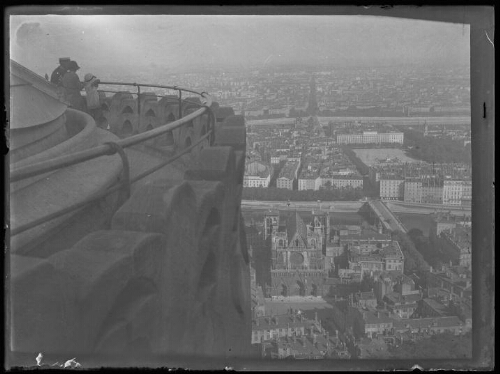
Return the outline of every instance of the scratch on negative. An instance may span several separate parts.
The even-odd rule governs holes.
[[[490,38],[487,32],[485,31],[487,30],[484,31],[487,38],[492,45],[494,49],[494,44]]]

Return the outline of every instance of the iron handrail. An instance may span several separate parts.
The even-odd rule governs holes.
[[[11,229],[10,233],[11,237],[33,228],[47,222],[79,209],[83,208],[89,204],[97,201],[112,193],[119,191],[124,185],[129,188],[131,184],[132,184],[162,168],[188,153],[211,135],[211,132],[208,132],[190,146],[171,157],[167,160],[132,178],[128,175],[114,185],[108,189],[88,199],[78,203],[76,203],[27,223]]]
[[[106,196],[123,188],[129,197],[130,191],[130,185],[162,168],[191,151],[204,140],[208,139],[209,144],[213,144],[214,136],[215,115],[211,109],[212,99],[206,92],[199,93],[195,91],[174,86],[146,85],[141,85],[134,83],[102,83],[107,84],[127,85],[139,87],[137,93],[140,107],[140,86],[144,86],[179,90],[179,119],[156,128],[115,142],[108,142],[89,149],[12,170],[10,174],[10,183],[14,182],[80,163],[106,155],[120,154],[124,169],[123,180],[99,194],[83,201],[69,206],[25,224],[11,229],[10,235],[13,236],[71,212],[82,208],[101,199]],[[207,111],[209,116],[207,132],[191,145],[180,152],[131,179],[128,168],[128,159],[123,149],[146,141],[169,132],[204,114]],[[189,102],[202,107],[193,112],[181,118],[182,90],[200,95],[206,99],[206,103]]]
[[[170,95],[161,95],[155,94],[151,92],[142,92],[140,95],[151,97],[162,98],[168,97]],[[183,100],[191,105],[195,105],[200,107],[205,105],[206,104],[196,102],[189,100],[191,98],[187,98]],[[119,93],[124,91],[116,91],[99,89],[98,92],[109,93],[115,93],[113,94]],[[138,93],[132,92],[127,92],[133,95],[138,95]],[[205,92],[201,93],[205,95]]]
[[[70,166],[96,158],[106,155],[111,155],[115,153],[110,145],[103,144],[98,146],[85,150],[56,158],[29,165],[15,169],[10,172],[10,183],[39,175],[65,167]],[[162,135],[177,128],[208,111],[213,119],[213,114],[210,108],[212,101],[211,97],[204,92],[200,93],[175,86],[147,85],[140,85],[136,83],[117,83],[107,82],[101,84],[109,84],[152,87],[159,88],[175,89],[180,91],[183,90],[197,94],[207,99],[207,102],[199,109],[177,120],[148,131],[123,139],[116,141],[116,144],[123,148],[126,148]]]
[[[205,92],[201,93],[187,88],[176,86],[157,85],[149,84],[128,83],[114,82],[110,82],[100,81],[99,84],[102,85],[115,85],[124,86],[143,87],[160,88],[172,90],[188,92],[196,94],[202,96],[204,96]]]

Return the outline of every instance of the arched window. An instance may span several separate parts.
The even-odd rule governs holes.
[[[176,119],[174,115],[175,114],[170,113],[167,117],[166,119],[167,123],[169,123],[175,121]]]
[[[129,120],[125,120],[122,127],[122,135],[127,136],[129,136],[133,134],[133,128],[132,124]]]
[[[151,109],[149,109],[145,114],[146,117],[154,117],[156,116],[154,111]]]
[[[128,105],[124,107],[122,111],[122,114],[133,114],[134,112],[131,106]]]

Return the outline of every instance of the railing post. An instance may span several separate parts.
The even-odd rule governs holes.
[[[182,118],[182,90],[179,89],[179,119]]]
[[[140,85],[138,85],[137,88],[137,93],[138,107],[137,111],[138,115],[138,130],[140,133],[141,123],[141,105],[140,94],[141,96],[140,89]]]

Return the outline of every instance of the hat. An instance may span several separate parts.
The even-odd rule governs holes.
[[[76,61],[69,61],[68,65],[68,69],[73,70],[73,69],[76,70],[80,69],[80,68],[77,63]]]
[[[70,58],[68,57],[61,57],[63,58],[59,58],[59,62],[60,64],[69,62],[70,60]]]
[[[90,82],[92,79],[97,78],[91,73],[87,73],[86,75],[85,73],[84,80],[86,82]]]

